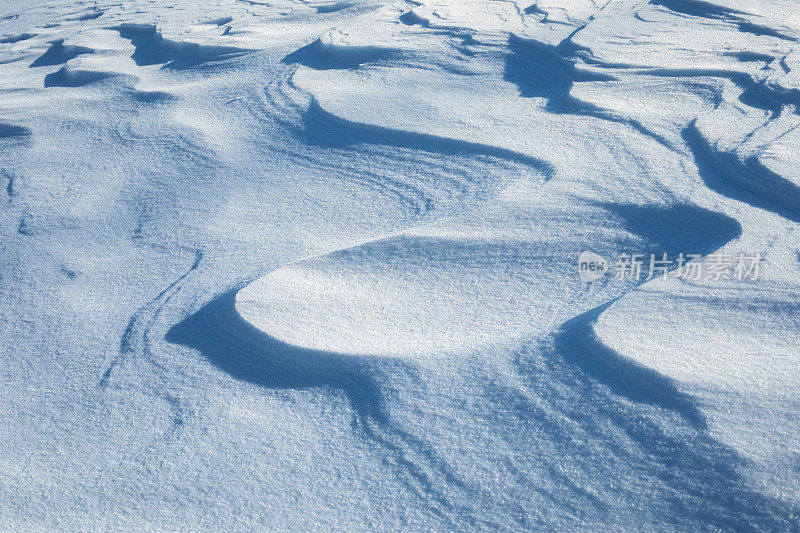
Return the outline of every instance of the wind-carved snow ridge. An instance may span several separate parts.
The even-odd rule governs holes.
[[[81,87],[96,82],[104,80],[113,76],[111,73],[80,70],[70,70],[65,67],[56,72],[45,76],[44,87]]]
[[[361,47],[345,46],[324,43],[318,39],[308,45],[293,52],[285,57],[282,62],[289,64],[298,63],[308,67],[320,70],[331,69],[346,69],[357,68],[363,64],[377,61],[391,56],[396,51],[386,48],[366,46]]]
[[[518,86],[522,97],[543,98],[548,102],[544,108],[556,114],[564,113],[591,116],[625,124],[667,146],[669,142],[657,134],[649,130],[638,121],[633,119],[622,117],[591,103],[581,101],[570,95],[570,91],[575,83],[586,82],[606,82],[615,81],[614,77],[604,73],[578,69],[573,62],[566,58],[574,52],[570,35],[556,47],[533,40],[522,39],[512,34],[509,40],[510,53],[506,62],[504,79]]]
[[[606,517],[604,506],[593,500],[592,495],[607,493],[595,480],[627,479],[618,486],[623,487],[633,479],[659,472],[660,483],[644,482],[650,493],[644,497],[624,489],[617,491],[617,497],[626,501],[636,513],[669,516],[670,527],[686,527],[699,522],[723,529],[736,529],[742,526],[771,529],[785,527],[792,522],[793,509],[747,488],[738,470],[746,463],[733,449],[722,446],[708,435],[705,417],[695,399],[677,388],[672,380],[617,353],[597,339],[592,326],[610,304],[605,304],[567,322],[539,349],[524,350],[518,355],[516,364],[532,390],[549,392],[518,399],[520,403],[532,403],[528,410],[541,412],[562,411],[569,422],[563,425],[552,422],[558,417],[521,417],[517,423],[534,426],[528,430],[555,434],[562,454],[571,457],[585,457],[586,485],[583,492],[572,488],[575,500],[584,502],[582,507],[612,523],[620,519]],[[590,459],[598,453],[590,447],[598,438],[617,443],[608,449],[609,459],[599,465]],[[664,410],[675,412],[678,418],[673,420],[654,414]],[[572,383],[571,387],[562,389],[552,388],[553,382]],[[642,510],[643,500],[654,506]]]
[[[717,151],[709,145],[709,141],[702,136],[696,124],[692,123],[683,130],[683,135],[707,186],[717,192],[729,197],[772,212],[795,222],[800,222],[800,184],[794,183],[766,168],[753,156],[746,162],[740,161],[735,154]]]
[[[739,31],[759,36],[768,36],[790,41],[797,41],[796,37],[766,26],[754,23],[745,17],[750,13],[725,7],[701,0],[650,0],[650,4],[665,7],[672,11],[691,16],[721,20],[735,24]]]
[[[398,470],[408,490],[430,506],[431,512],[448,514],[454,511],[454,505],[447,496],[448,484],[460,485],[451,469],[425,441],[407,432],[388,417],[376,374],[409,373],[400,363],[391,362],[382,369],[376,363],[335,354],[293,347],[267,337],[240,317],[235,308],[235,291],[230,291],[219,296],[196,313],[170,329],[166,336],[167,341],[185,345],[196,349],[221,369],[237,378],[269,390],[277,389],[296,390],[315,388],[344,393],[352,410],[352,427],[380,449],[392,466]],[[470,510],[462,507],[461,514],[468,514]]]
[[[137,359],[155,368],[157,372],[163,372],[163,367],[154,356],[151,346],[153,333],[152,329],[159,319],[159,315],[170,302],[176,292],[180,290],[185,281],[198,267],[203,258],[203,252],[197,249],[194,253],[194,261],[189,269],[180,276],[145,305],[138,309],[130,319],[121,338],[118,353],[103,374],[99,384],[100,389],[105,389],[109,386],[124,390],[126,385],[115,385],[113,381],[115,369],[121,365],[136,363]],[[184,408],[179,400],[168,391],[154,387],[153,396],[167,403],[171,412],[172,424],[167,436],[170,436],[184,424]]]
[[[0,43],[4,44],[15,43],[26,40],[31,39],[36,36],[36,34],[28,33],[21,33],[21,34],[0,38]]]
[[[250,51],[228,46],[205,45],[194,43],[173,41],[164,38],[154,25],[132,24],[124,24],[113,29],[119,32],[120,36],[131,41],[135,48],[132,58],[138,66],[164,64],[165,68],[191,68],[204,63],[221,61],[234,58]]]
[[[4,478],[0,522],[2,529],[201,529],[386,530],[795,530],[800,528],[800,474],[798,470],[800,202],[800,27],[796,1],[679,0],[487,2],[482,0],[133,2],[88,4],[10,1],[0,5],[0,258],[0,454]],[[726,257],[760,255],[758,279],[680,277],[677,264],[648,277],[649,259],[683,255],[706,272]],[[588,284],[580,280],[576,259],[586,250],[614,265],[619,255],[641,255],[643,274],[636,281],[609,273]]]
[[[293,156],[307,158],[307,165],[336,168],[336,176],[395,197],[412,210],[413,216],[437,217],[462,210],[466,202],[477,205],[498,192],[497,183],[505,183],[516,177],[528,176],[535,180],[547,180],[554,172],[547,161],[500,147],[440,136],[372,125],[343,119],[323,109],[318,101],[290,81],[297,69],[292,68],[276,78],[265,90],[268,106],[274,109],[270,116],[315,150],[301,154],[293,150]],[[362,158],[370,163],[361,168],[353,163],[354,159]],[[379,160],[382,170],[380,174],[373,171]],[[333,165],[340,158],[344,158],[345,166]],[[325,152],[336,156],[325,158]]]
[[[411,358],[424,366],[439,367],[431,355],[447,360],[460,354],[480,353],[511,333],[525,331],[523,324],[498,325],[526,309],[530,313],[531,300],[516,292],[513,303],[493,299],[504,290],[495,286],[514,283],[492,280],[491,268],[513,270],[538,253],[521,239],[496,241],[503,253],[492,251],[480,265],[488,271],[471,281],[467,265],[494,247],[492,233],[509,231],[490,225],[474,235],[443,222],[420,230],[426,237],[418,243],[415,231],[279,269],[238,293],[236,308],[246,320],[298,350],[310,349],[330,353]],[[570,36],[558,47],[510,36],[510,54],[502,78],[517,85],[523,98],[545,99],[544,111],[610,121],[650,137],[672,152],[674,144],[633,118],[572,97],[572,84],[619,82],[617,75],[581,70],[566,59]],[[580,342],[581,333],[570,326],[579,319],[567,321],[556,339],[556,354],[578,367],[590,380],[635,404],[676,411],[688,424],[689,431],[706,432],[705,418],[691,397],[666,378],[618,358],[613,352]],[[723,229],[727,223],[692,220],[691,210],[677,209],[662,218],[653,207],[637,208],[635,203],[621,211],[609,206],[604,208],[609,215],[639,210],[639,215],[624,215],[634,233],[642,231],[641,251],[664,251],[676,256],[682,246],[707,255],[737,236],[742,229],[734,222],[730,233]],[[785,522],[793,511],[766,498],[760,505],[742,507],[741,502],[750,501],[755,493],[741,486],[744,478],[732,471],[715,483],[736,487],[722,491],[708,490],[704,498],[687,505],[696,510],[683,517],[662,508],[676,522],[710,521],[720,527],[737,527],[743,523],[774,527]],[[368,82],[378,68],[391,69],[391,55],[352,56],[352,61],[319,60],[323,45],[319,41],[290,59],[317,70],[357,68],[380,59],[363,75],[332,76],[348,84],[350,79]],[[309,109],[323,109],[329,105],[346,113],[340,124],[358,116],[368,123],[395,123],[396,119],[338,103],[348,98],[344,93],[320,84],[323,77],[302,72],[301,85],[310,89],[317,99]],[[735,72],[721,74],[746,89],[740,98],[743,103],[775,114],[792,101]],[[666,236],[678,237],[669,245],[645,229],[674,219],[690,220],[686,231]],[[682,139],[695,155],[701,177],[709,184],[709,171],[698,158],[699,144],[685,133],[695,126],[687,125]],[[695,232],[701,227],[719,227],[720,240],[702,241]],[[321,116],[307,115],[306,132],[321,128],[330,113]],[[708,437],[698,453],[713,465],[714,441]],[[716,72],[673,71],[674,77],[721,76]],[[551,182],[542,187],[540,198],[553,193]],[[736,505],[723,495],[733,490],[738,493]],[[717,457],[726,463],[735,452],[728,451]],[[774,512],[761,513],[761,505],[775,505]],[[391,107],[398,111],[420,106],[411,104]],[[492,210],[502,210],[503,199],[492,203]],[[670,458],[653,456],[651,461],[669,463]],[[380,129],[370,126],[372,138],[379,138]],[[596,318],[608,304],[603,304],[591,315]],[[661,71],[631,72],[659,76]],[[354,53],[374,49],[354,46]],[[548,162],[557,177],[559,165]],[[481,311],[473,317],[470,310],[472,305]],[[447,130],[447,114],[439,128]],[[346,57],[344,45],[335,50]],[[489,315],[498,323],[481,321]],[[485,217],[480,208],[472,217]],[[510,120],[500,113],[495,120]],[[525,278],[521,270],[511,276]],[[387,79],[374,77],[378,85]],[[450,231],[459,235],[451,242]],[[693,472],[703,471],[698,462]],[[716,510],[702,518],[710,507]],[[616,236],[617,246],[625,241]],[[462,245],[468,253],[457,252]],[[423,309],[414,302],[425,302]]]

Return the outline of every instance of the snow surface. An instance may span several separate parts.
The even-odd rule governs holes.
[[[280,530],[574,530],[800,530],[800,12],[796,0],[488,0],[378,1],[223,0],[9,1],[0,4],[0,222],[0,528],[7,530],[275,529]],[[577,275],[577,256],[586,249],[612,260],[618,253],[697,254],[706,266],[716,254],[763,254],[758,280],[655,278],[637,283],[608,277],[587,286]]]

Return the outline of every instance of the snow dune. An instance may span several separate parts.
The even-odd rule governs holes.
[[[0,432],[0,525],[6,529],[435,529],[792,530],[800,528],[799,309],[800,20],[794,0],[671,0],[267,2],[263,1],[79,3],[51,0],[0,5],[0,177],[5,193],[0,239]],[[761,254],[759,279],[659,277],[581,282],[576,258],[586,249],[615,263],[618,254],[695,255],[695,265],[711,268],[720,255]]]

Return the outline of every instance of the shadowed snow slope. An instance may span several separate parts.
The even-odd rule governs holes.
[[[280,268],[238,292],[237,308],[242,317],[270,335],[291,345],[344,354],[422,358],[439,353],[469,353],[508,343],[510,339],[527,337],[543,320],[541,316],[552,312],[552,303],[559,293],[579,298],[580,286],[573,278],[574,257],[569,246],[564,246],[565,233],[577,232],[581,224],[561,222],[558,232],[553,230],[554,220],[567,213],[540,210],[538,219],[516,235],[496,213],[506,212],[508,219],[535,218],[524,209],[499,202],[491,204],[492,216],[425,227],[423,235],[403,234]],[[631,247],[634,242],[639,250],[677,254],[683,245],[703,254],[711,251],[738,235],[740,228],[736,222],[716,213],[684,206],[671,207],[608,205],[600,214],[608,226],[605,237],[619,246]]]
[[[158,64],[164,64],[171,68],[184,68],[212,61],[217,61],[234,57],[247,51],[233,47],[204,45],[193,43],[172,41],[164,38],[154,25],[123,24],[115,29],[119,32],[120,36],[131,41],[136,49],[131,57],[139,67]]]

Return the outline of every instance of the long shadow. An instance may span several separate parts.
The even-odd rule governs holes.
[[[30,135],[31,131],[29,128],[22,126],[0,122],[0,139],[7,138],[25,137]]]
[[[666,253],[672,258],[679,253],[708,254],[741,235],[743,229],[737,220],[726,215],[692,205],[681,204],[662,207],[658,206],[605,203],[599,205],[623,223],[624,228],[644,241],[646,249],[640,251],[644,253]]]
[[[567,322],[536,350],[522,352],[516,362],[518,372],[530,381],[530,386],[542,400],[538,403],[506,391],[501,399],[518,403],[516,413],[522,421],[547,434],[565,448],[558,460],[560,465],[575,460],[576,467],[587,475],[607,476],[609,486],[642,487],[642,502],[651,502],[665,514],[659,518],[672,529],[692,530],[699,527],[727,531],[794,531],[798,526],[798,506],[760,493],[750,487],[740,471],[747,466],[745,460],[732,449],[714,440],[707,432],[706,421],[694,399],[679,390],[672,380],[621,356],[600,342],[592,330],[595,320],[613,301],[595,308]],[[556,423],[551,418],[538,416],[542,411],[541,402],[570,419],[570,424]],[[589,500],[590,494],[584,494],[580,487],[566,486],[565,493],[573,492],[578,500]],[[594,446],[586,449],[580,439],[574,444],[573,433],[589,435]],[[598,512],[603,513],[613,510],[605,506],[606,498],[602,498]],[[678,419],[662,414],[661,409],[679,414]]]
[[[71,45],[64,45],[64,39],[52,41],[50,48],[41,56],[34,61],[30,66],[32,68],[44,66],[49,66],[62,64],[81,55],[94,53],[93,49],[87,47]]]
[[[573,97],[570,93],[575,83],[615,81],[614,76],[579,69],[571,58],[579,51],[590,55],[589,50],[574,44],[571,38],[580,28],[556,46],[549,45],[535,40],[522,38],[511,34],[508,41],[509,53],[506,57],[503,79],[518,86],[521,98],[542,98],[546,99],[545,110],[555,114],[587,116],[629,126],[666,147],[670,147],[670,143],[663,137],[647,128],[637,120],[620,116],[608,110]]]
[[[124,24],[107,29],[118,31],[121,37],[130,41],[136,49],[131,57],[137,66],[145,66],[163,64],[163,68],[174,69],[186,69],[199,66],[205,63],[217,62],[237,57],[252,52],[251,50],[227,46],[217,46],[175,41],[164,38],[155,25],[141,24]]]
[[[724,21],[731,23],[737,27],[738,31],[759,36],[768,36],[789,41],[796,42],[797,38],[766,26],[755,24],[745,19],[740,15],[751,15],[746,12],[699,0],[650,0],[649,4],[665,7],[671,11],[685,15]]]
[[[356,4],[345,2],[333,2],[335,3],[320,5],[316,6],[315,9],[318,14],[325,14],[332,13],[346,9],[356,5]]]
[[[410,26],[418,25],[424,27],[430,27],[430,20],[420,16],[413,11],[408,11],[399,16],[399,21],[404,24]]]
[[[444,515],[454,507],[445,491],[439,488],[442,479],[451,487],[464,488],[449,465],[426,442],[393,423],[387,415],[379,384],[375,377],[382,370],[390,372],[409,370],[401,362],[382,359],[379,363],[373,358],[344,355],[292,346],[266,335],[243,319],[235,309],[236,288],[221,295],[192,315],[170,328],[165,336],[167,342],[183,345],[197,350],[218,368],[233,377],[269,389],[289,389],[294,390],[316,388],[343,393],[353,409],[352,427],[384,450],[407,477],[401,479],[418,497],[429,500],[435,513]],[[414,456],[422,457],[423,461],[418,463]]]
[[[354,423],[365,423],[371,420],[384,425],[387,421],[377,383],[370,375],[371,363],[368,359],[306,349],[286,344],[263,333],[243,319],[235,309],[235,289],[223,294],[192,315],[170,328],[165,337],[166,341],[196,349],[217,367],[236,378],[270,389],[295,389],[322,388],[343,392],[349,400],[358,419]]]
[[[579,367],[588,375],[609,387],[614,393],[639,403],[654,405],[676,411],[696,427],[703,429],[705,422],[690,397],[679,392],[672,381],[645,367],[621,357],[598,341],[591,326],[612,301],[576,317],[563,324],[554,338],[555,349],[569,362]],[[659,258],[663,252],[672,260],[680,253],[706,255],[741,235],[742,227],[736,220],[723,214],[690,205],[677,205],[665,207],[618,204],[602,204],[603,208],[620,221],[626,230],[642,239],[646,248],[636,252],[646,254],[654,253]]]
[[[715,150],[701,134],[694,121],[682,131],[682,136],[692,154],[701,178],[710,189],[729,198],[769,211],[794,222],[800,222],[800,187],[766,168],[755,159],[749,160],[747,164],[741,162],[734,154]]]
[[[758,36],[767,36],[793,42],[798,42],[797,38],[769,27],[744,21],[734,22],[740,32],[752,34]]]
[[[0,44],[9,44],[18,42],[36,37],[37,34],[29,33],[21,33],[23,34],[14,35],[2,38],[0,38]]]
[[[742,51],[736,51],[732,52],[724,52],[722,56],[732,57],[741,62],[761,62],[767,64],[771,63],[775,58],[775,56],[758,52]]]
[[[733,531],[760,529],[789,530],[797,527],[797,507],[751,489],[740,472],[747,464],[734,450],[714,440],[707,432],[707,422],[694,397],[679,390],[675,381],[617,353],[599,340],[594,329],[598,317],[620,298],[616,298],[567,321],[535,350],[523,352],[516,361],[519,373],[531,381],[539,401],[568,417],[614,458],[608,463],[625,465],[621,472],[608,472],[599,464],[595,470],[617,477],[616,483],[647,486],[649,491],[642,496],[657,501],[670,513],[666,518],[672,527],[709,527]],[[659,208],[609,204],[604,207],[621,221],[627,229],[659,249],[672,253],[684,247],[699,253],[708,253],[739,235],[742,229],[737,221],[721,214],[691,206]],[[545,432],[556,442],[567,443],[564,459],[594,459],[595,450],[572,445],[571,425],[558,424],[536,414],[543,411],[539,404],[516,395],[510,399],[517,403],[516,416]],[[670,410],[681,417],[675,420],[661,412]],[[576,487],[571,487],[579,498],[589,499]],[[598,512],[607,512],[603,505]]]
[[[575,67],[573,62],[565,58],[557,47],[533,40],[511,35],[508,42],[510,53],[506,59],[504,79],[517,85],[521,96],[526,98],[539,97],[547,99],[547,109],[556,113],[583,114],[597,112],[601,109],[592,104],[581,101],[569,95],[574,83],[594,81],[614,81],[614,77],[608,75],[585,71]]]
[[[545,23],[550,22],[548,19],[549,13],[541,8],[535,3],[527,7],[523,10],[524,14],[528,15],[533,14],[539,15],[543,17],[540,22]]]
[[[655,371],[626,358],[622,357],[599,341],[594,333],[593,326],[600,314],[617,300],[613,300],[572,319],[562,325],[554,337],[554,348],[566,361],[578,367],[587,375],[608,387],[613,393],[637,403],[651,405],[676,412],[698,429],[706,429],[706,421],[692,397],[679,391],[673,381]]]
[[[348,147],[360,144],[376,144],[448,155],[485,156],[512,161],[529,166],[541,172],[549,179],[554,173],[553,167],[546,161],[514,151],[498,147],[428,134],[392,129],[384,127],[353,122],[336,116],[322,109],[317,102],[313,101],[303,116],[304,131],[308,142],[318,145],[334,147]]]
[[[323,43],[319,38],[311,43],[285,56],[280,62],[287,64],[299,64],[317,70],[346,69],[354,69],[364,64],[398,56],[400,52],[393,49],[374,46],[347,46],[328,44]]]
[[[101,10],[96,10],[96,11],[88,13],[78,16],[66,19],[68,21],[86,21],[95,20],[102,16],[106,12]]]
[[[701,0],[650,0],[650,4],[664,7],[674,12],[696,17],[727,20],[738,15],[746,15],[746,12],[728,8],[715,4]]]
[[[0,169],[0,175],[7,180],[6,190],[6,194],[8,199],[8,203],[12,204],[16,196],[15,183],[15,176],[5,169]]]
[[[112,73],[81,70],[69,70],[66,66],[55,72],[47,75],[44,77],[44,88],[55,87],[81,87],[116,76]]]

